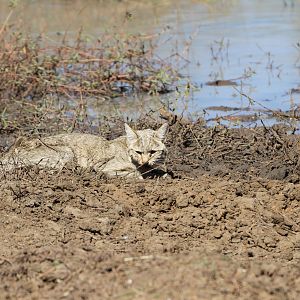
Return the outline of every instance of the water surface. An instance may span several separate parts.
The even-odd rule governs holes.
[[[177,61],[181,73],[185,78],[182,83],[189,81],[193,88],[187,93],[183,85],[178,93],[170,94],[168,100],[139,96],[127,101],[123,99],[115,100],[113,105],[98,103],[89,108],[89,112],[94,116],[105,113],[132,115],[137,115],[150,108],[158,107],[162,101],[167,101],[180,112],[193,116],[203,115],[208,119],[233,112],[218,111],[215,107],[222,106],[234,108],[249,108],[249,101],[240,95],[239,90],[255,100],[250,106],[252,111],[265,109],[286,111],[297,108],[300,98],[300,93],[292,93],[292,89],[298,89],[300,82],[300,49],[299,45],[300,19],[300,1],[259,0],[205,1],[173,0],[161,1],[94,1],[61,1],[24,1],[19,4],[8,22],[23,26],[23,30],[35,33],[43,32],[52,41],[59,39],[59,34],[67,31],[70,36],[75,38],[79,29],[83,28],[85,35],[92,39],[99,37],[102,33],[107,31],[150,34],[161,33],[160,40],[161,45],[156,54],[167,61],[172,54],[173,63]],[[235,89],[231,86],[214,86],[205,84],[217,80],[233,80],[236,84]],[[0,21],[3,22],[9,13],[6,1],[0,0]]]

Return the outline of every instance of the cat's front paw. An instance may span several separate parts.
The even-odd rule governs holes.
[[[171,176],[167,173],[166,173],[161,177],[164,179],[171,179]]]

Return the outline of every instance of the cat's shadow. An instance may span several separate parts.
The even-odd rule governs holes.
[[[153,169],[151,170],[147,170],[141,171],[142,175],[143,178],[146,179],[163,178],[174,178],[174,176],[173,172],[168,170],[166,171],[159,169]]]

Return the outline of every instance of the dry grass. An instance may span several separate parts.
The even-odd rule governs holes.
[[[0,37],[0,98],[9,98],[33,99],[51,95],[62,95],[69,98],[76,96],[91,96],[96,98],[107,99],[129,94],[134,92],[163,93],[169,92],[177,78],[177,74],[170,65],[155,57],[154,52],[156,46],[151,37],[107,35],[102,37],[92,44],[84,40],[80,31],[75,42],[69,43],[65,37],[60,45],[48,45],[42,36],[34,38],[4,29]]]

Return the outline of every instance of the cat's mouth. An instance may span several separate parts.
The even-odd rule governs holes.
[[[161,154],[160,157],[154,157],[156,156],[152,153],[148,154],[150,153],[136,155],[136,153],[133,154],[135,155],[131,155],[131,159],[135,166],[144,166],[155,167],[164,163],[164,155]]]
[[[137,160],[133,159],[132,160],[133,164],[138,168],[145,167],[152,167],[152,163],[148,162],[150,161],[145,162],[141,162]]]
[[[157,168],[162,164],[158,162],[149,161],[143,162],[138,160],[132,159],[132,163],[135,165],[138,170],[142,169],[142,168],[146,169],[144,168],[151,169],[155,169]]]

